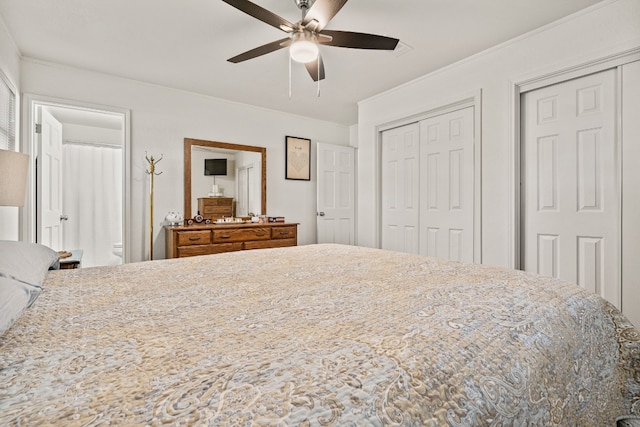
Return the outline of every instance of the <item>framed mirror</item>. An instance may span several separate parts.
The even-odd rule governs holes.
[[[250,213],[266,215],[266,148],[222,142],[185,138],[184,143],[184,215],[185,219],[194,217],[197,212],[197,199],[207,197],[228,197],[233,198],[236,207],[234,216],[246,216]],[[226,164],[226,170],[222,169],[222,164]]]

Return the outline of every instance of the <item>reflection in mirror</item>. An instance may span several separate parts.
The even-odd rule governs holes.
[[[247,216],[251,213],[256,214],[266,214],[266,148],[259,147],[185,138],[184,143],[184,173],[185,218],[193,218],[198,210],[198,198],[221,197],[233,199],[234,210],[232,215],[239,216]],[[226,171],[222,166],[226,164]]]

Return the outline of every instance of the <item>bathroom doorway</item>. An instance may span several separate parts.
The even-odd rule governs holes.
[[[33,141],[32,150],[35,160],[34,189],[35,219],[35,241],[50,246],[53,250],[73,252],[74,257],[81,253],[80,267],[89,267],[121,264],[126,262],[126,211],[128,140],[127,136],[128,113],[117,112],[57,102],[32,100]],[[49,152],[48,146],[59,146],[55,159]]]

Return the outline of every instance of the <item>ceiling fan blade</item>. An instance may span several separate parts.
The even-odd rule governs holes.
[[[348,0],[316,0],[303,19],[301,24],[305,27],[314,21],[318,24],[313,28],[311,30],[316,32],[322,30],[329,22],[341,9]]]
[[[333,39],[329,41],[321,38],[318,39],[319,43],[333,46],[349,48],[387,50],[394,50],[399,42],[399,39],[383,36],[371,34],[345,31],[323,30],[320,34],[329,36]]]
[[[295,27],[291,22],[247,0],[223,0],[224,2],[257,19],[283,31],[288,32],[292,32]]]
[[[244,61],[258,57],[275,51],[288,46],[291,44],[291,39],[287,37],[261,46],[250,50],[229,59],[227,61],[234,63],[238,63]]]
[[[324,64],[323,63],[322,57],[319,53],[317,60],[304,64],[311,77],[314,81],[323,80],[325,76]]]

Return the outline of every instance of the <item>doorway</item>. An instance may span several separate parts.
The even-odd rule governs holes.
[[[128,248],[127,232],[128,228],[129,111],[94,106],[80,105],[68,101],[45,99],[29,95],[24,108],[28,108],[29,142],[34,164],[29,200],[32,204],[28,211],[29,234],[32,240],[46,245],[57,251],[71,251],[74,257],[81,251],[81,267],[88,267],[120,264],[127,262]]]

